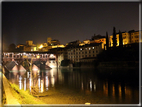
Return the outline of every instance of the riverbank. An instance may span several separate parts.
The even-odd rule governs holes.
[[[29,91],[20,90],[19,88],[20,87],[16,85],[9,82],[3,74],[2,73],[3,77],[3,88],[2,86],[3,90],[2,89],[3,96],[2,101],[4,106],[12,105],[13,106],[21,106],[21,104],[45,104],[45,103],[36,98],[29,94]]]

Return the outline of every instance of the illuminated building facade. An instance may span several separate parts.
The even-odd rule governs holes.
[[[57,48],[53,48],[49,50],[49,52],[54,53],[56,54],[57,58],[58,66],[57,64],[58,67],[61,66],[61,61],[65,59],[67,59],[67,53],[66,48],[63,48],[59,47]]]
[[[49,37],[48,39],[47,37],[47,43],[36,44],[36,45],[32,43],[34,42],[30,40],[26,41],[26,44],[24,45],[20,44],[15,47],[21,51],[27,51],[28,52],[33,51],[46,52],[53,48],[60,48],[58,47],[62,48],[66,47],[65,46],[61,44],[60,43],[58,40],[53,40]]]
[[[22,51],[37,51],[37,47],[34,43],[33,45],[33,41],[29,40],[30,41],[26,41],[26,45],[24,46],[24,50]]]
[[[86,44],[90,44],[90,40],[84,40],[83,42],[78,45],[81,46],[82,46]]]
[[[51,36],[50,38],[49,36],[47,39],[47,44],[50,46],[60,45],[60,41],[58,40],[52,40]]]
[[[137,31],[129,31],[130,39],[130,43],[139,43],[139,32]]]
[[[139,31],[136,31],[132,30],[128,32],[122,32],[123,44],[124,45],[134,43],[139,43]],[[113,45],[113,36],[112,34],[109,38],[110,46],[111,48]],[[116,36],[117,40],[116,38],[117,42],[117,45],[115,46],[119,46],[119,35],[117,32]]]
[[[81,46],[71,47],[67,49],[67,51],[68,59],[74,62],[81,62],[79,61],[83,58],[88,58],[89,59],[91,57],[96,57],[98,53],[99,54],[101,51],[102,53],[102,43],[91,43],[93,44],[88,44]]]

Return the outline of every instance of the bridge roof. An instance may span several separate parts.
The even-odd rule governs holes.
[[[28,53],[39,54],[37,53],[42,54],[53,54],[55,53],[50,51],[49,53],[49,51],[45,52],[35,51],[3,51],[4,54],[4,52],[11,53]]]

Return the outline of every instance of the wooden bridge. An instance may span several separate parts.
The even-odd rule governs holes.
[[[3,62],[2,63],[4,68],[10,71],[13,70],[19,70],[17,71],[24,70],[28,70],[30,65],[32,64],[32,68],[33,70],[36,69],[46,69],[53,68],[57,67],[58,63],[58,61],[56,55],[51,53],[44,53],[32,52],[34,53],[30,52],[3,52],[2,57],[3,58]]]

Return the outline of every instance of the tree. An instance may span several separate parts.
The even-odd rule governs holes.
[[[109,47],[109,41],[108,36],[108,32],[106,32],[106,47],[107,51]]]
[[[122,32],[119,30],[119,46],[122,46],[123,44]]]
[[[116,30],[114,26],[113,29],[113,47],[116,47],[117,43],[116,36]]]
[[[70,60],[62,60],[61,62],[61,66],[68,66],[70,62]]]
[[[15,51],[16,49],[16,45],[13,43],[9,45],[8,50],[11,51]]]

